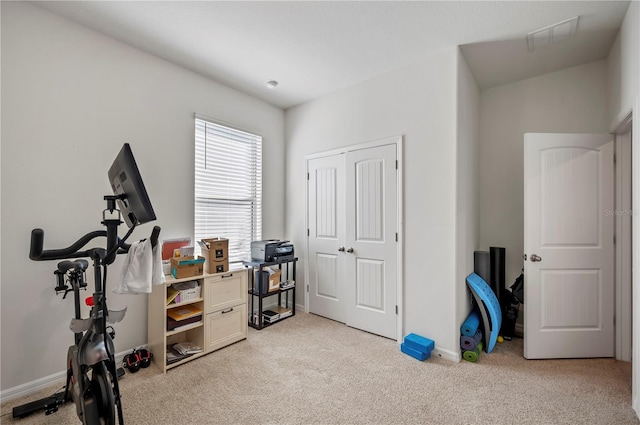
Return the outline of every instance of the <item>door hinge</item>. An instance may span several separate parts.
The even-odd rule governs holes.
[[[307,229],[307,236],[310,236],[310,231],[311,230]]]
[[[398,242],[398,234],[396,231],[395,236],[395,241]]]
[[[398,314],[398,307],[396,304],[395,308],[395,312],[397,316]]]
[[[617,162],[617,156],[614,152],[613,156],[613,160],[614,166]]]
[[[307,180],[310,180],[310,173],[307,172]]]
[[[616,236],[614,233],[613,238],[613,244],[616,245]]]
[[[306,287],[307,292],[309,292],[309,284],[307,284]]]
[[[398,160],[395,160],[395,168],[397,171],[398,167]]]

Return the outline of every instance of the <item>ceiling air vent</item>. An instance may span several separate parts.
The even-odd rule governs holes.
[[[528,50],[531,51],[547,45],[559,42],[569,38],[576,33],[579,16],[568,19],[552,25],[531,32],[527,34]]]

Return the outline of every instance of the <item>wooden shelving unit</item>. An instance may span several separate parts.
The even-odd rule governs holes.
[[[228,345],[247,338],[247,272],[245,268],[228,272],[176,279],[171,276],[165,276],[165,285],[155,285],[148,299],[148,346],[153,355],[153,360],[163,372]],[[202,320],[186,325],[174,330],[167,330],[167,311],[186,305],[192,305],[202,311]],[[200,286],[201,296],[187,301],[167,304],[167,290],[173,283],[196,281]],[[203,351],[189,356],[173,363],[167,365],[167,346],[186,341],[190,341],[201,347]]]

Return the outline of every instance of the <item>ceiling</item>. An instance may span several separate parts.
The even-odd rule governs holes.
[[[606,58],[629,5],[629,1],[344,1],[107,1],[32,1],[42,8],[284,109],[315,99],[421,59],[440,49],[459,45],[481,89]],[[580,15],[577,34],[572,38],[529,53],[526,38],[528,32]],[[268,89],[265,83],[272,79],[280,82],[276,89]]]

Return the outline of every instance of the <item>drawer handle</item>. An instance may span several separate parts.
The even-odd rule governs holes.
[[[222,311],[222,314],[228,313],[233,311],[233,308],[231,308],[225,311]]]
[[[221,278],[230,277],[234,276],[233,275],[233,273],[229,273],[228,275],[222,275]]]

